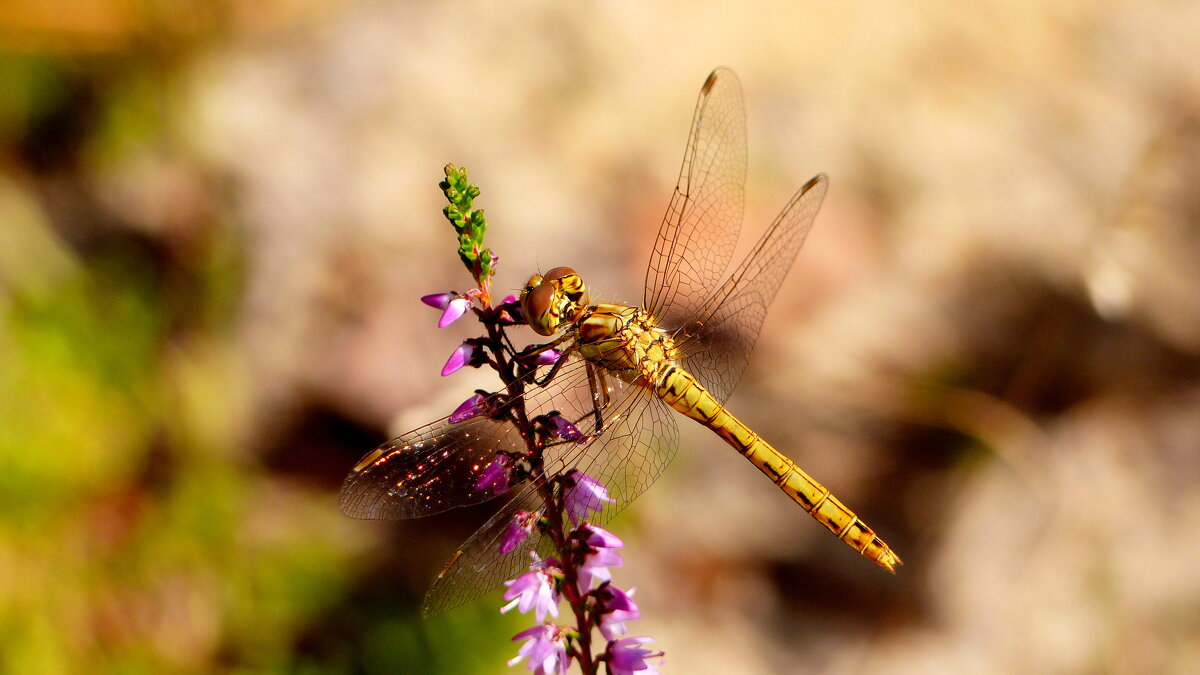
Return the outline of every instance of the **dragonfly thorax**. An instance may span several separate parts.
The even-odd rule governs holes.
[[[544,275],[532,275],[520,294],[521,307],[531,328],[540,335],[547,336],[553,335],[565,324],[572,323],[587,306],[588,300],[585,285],[581,278],[573,269],[566,267],[557,267],[550,270]]]
[[[656,327],[651,316],[641,308],[619,304],[601,303],[589,307],[577,321],[576,335],[580,355],[627,382],[638,382],[653,387],[678,363],[678,349],[670,335]]]

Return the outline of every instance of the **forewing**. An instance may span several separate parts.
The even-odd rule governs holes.
[[[708,77],[700,92],[678,181],[659,231],[647,270],[644,305],[662,326],[672,328],[694,315],[725,273],[736,245],[743,215],[745,178],[747,161],[745,117],[740,84],[732,71],[720,67]]]
[[[575,443],[552,446],[546,450],[546,468],[549,475],[563,474],[573,468],[593,476],[607,487],[614,501],[588,519],[599,525],[607,522],[655,481],[673,457],[678,444],[678,431],[672,410],[642,387],[627,387],[606,409],[606,427],[601,435],[584,444]],[[531,561],[530,551],[537,550],[543,558],[554,554],[550,542],[535,529],[509,553],[501,553],[500,546],[513,520],[523,512],[538,512],[543,503],[534,486],[526,484],[503,508],[468,539],[432,585],[424,602],[423,613],[429,615],[448,610],[475,599],[527,569]]]
[[[492,489],[475,489],[481,475],[499,451],[519,452],[526,449],[525,441],[512,423],[477,417],[455,424],[446,417],[393,439],[365,456],[344,481],[340,501],[341,510],[350,517],[373,519],[400,519],[421,517],[488,500],[498,494]],[[583,361],[576,357],[562,367],[552,382],[545,387],[528,386],[524,400],[532,415],[558,408],[566,413],[577,408],[590,408],[590,390]]]
[[[768,309],[804,242],[824,197],[828,182],[823,173],[811,179],[798,190],[733,274],[704,303],[705,308],[680,328],[676,335],[677,344],[684,355],[681,364],[723,403],[734,390],[744,371]]]

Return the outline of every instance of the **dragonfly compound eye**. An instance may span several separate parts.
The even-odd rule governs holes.
[[[564,277],[577,275],[576,273],[572,268],[566,267],[555,267],[548,271],[544,276],[545,280],[550,281],[556,280]]]
[[[520,292],[518,300],[523,312],[528,316],[529,314],[526,304],[528,295],[536,288],[542,284],[544,278],[540,275],[536,274],[530,277]]]
[[[549,336],[555,332],[561,319],[555,299],[556,291],[555,284],[537,277],[537,284],[532,277],[521,297],[521,306],[531,328],[540,335]]]
[[[529,324],[538,334],[546,336],[554,334],[565,321],[572,321],[582,308],[585,298],[585,289],[583,281],[571,268],[557,267],[552,269],[543,276],[535,275],[530,278],[522,292],[520,302]]]
[[[585,294],[585,285],[581,277],[572,269],[568,267],[555,267],[545,274],[546,283],[553,283],[558,292],[558,300],[560,315],[572,319],[586,301]]]

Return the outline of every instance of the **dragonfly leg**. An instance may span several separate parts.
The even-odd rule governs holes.
[[[556,347],[566,341],[573,339],[575,336],[572,332],[567,331],[554,340],[539,345],[526,347],[521,354],[524,356],[535,355],[552,348]]]
[[[606,385],[604,371],[588,361],[585,364],[589,386],[592,393],[592,410],[575,419],[569,420],[577,427],[590,416],[594,417],[595,427],[589,436],[593,437],[604,431],[604,419],[602,410],[607,407],[610,401],[610,393]],[[580,439],[565,439],[548,443],[546,447],[569,443],[581,442]]]
[[[575,349],[575,344],[562,352],[562,353],[552,366],[550,371],[542,378],[535,378],[533,381],[536,386],[543,387],[547,385],[557,374],[559,370],[568,360],[568,356],[573,349]],[[565,340],[567,336],[562,337],[562,338],[540,346],[535,350],[522,354],[525,356],[536,354],[556,346]]]
[[[600,433],[603,429],[603,416],[601,410],[609,405],[610,400],[609,391],[605,381],[605,375],[602,369],[596,368],[591,362],[586,361],[586,370],[592,395],[592,413],[595,418],[595,429],[594,434]]]
[[[509,355],[515,357],[518,353],[518,351],[513,343],[511,339],[505,331],[500,331],[500,334],[503,340],[504,346]]]

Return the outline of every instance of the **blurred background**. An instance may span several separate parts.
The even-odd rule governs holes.
[[[419,295],[468,287],[437,185],[444,163],[464,165],[483,192],[501,292],[518,288],[533,270],[572,265],[608,298],[637,302],[650,245],[676,177],[698,88],[715,65],[732,66],[745,87],[750,156],[744,248],[809,176],[826,171],[832,187],[806,247],[777,300],[731,408],[851,505],[906,561],[893,578],[837,542],[710,433],[686,423],[679,456],[661,480],[612,525],[629,547],[616,583],[636,587],[645,618],[630,627],[667,652],[667,672],[1198,672],[1200,664],[1200,144],[1200,4],[1184,2],[768,3],[487,2],[77,0],[0,6],[0,671],[501,673],[527,617],[498,615],[499,595],[425,621],[416,607],[441,562],[492,512],[488,505],[407,523],[355,522],[338,513],[336,491],[355,459],[388,437],[447,413],[486,377],[437,375],[446,357],[473,329],[464,321],[441,331]]]

